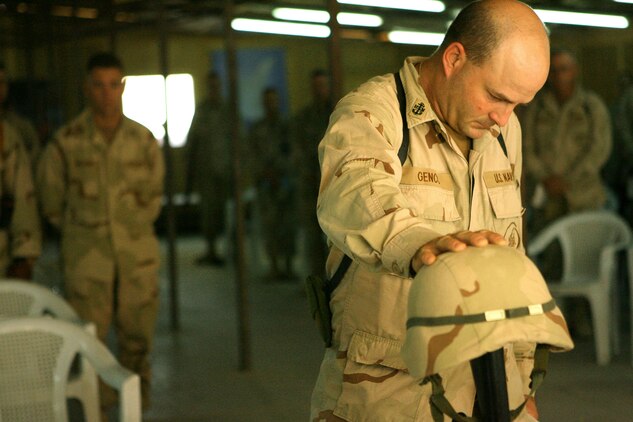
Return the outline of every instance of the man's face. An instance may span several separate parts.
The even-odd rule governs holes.
[[[85,85],[85,94],[94,113],[105,116],[118,115],[122,114],[122,96],[124,89],[124,85],[122,72],[118,68],[110,67],[106,68],[98,67],[92,70],[88,76]]]
[[[467,59],[449,76],[448,100],[444,117],[449,126],[460,134],[473,139],[481,137],[495,124],[503,126],[507,123],[516,105],[529,102],[545,82],[549,62],[548,55],[541,54],[539,59],[531,58],[529,48],[518,48],[511,42],[504,42],[493,55],[482,63],[475,64]]]
[[[6,102],[8,95],[8,79],[5,71],[4,70],[0,70],[0,106],[2,105]]]
[[[548,83],[556,93],[566,93],[573,90],[575,86],[577,74],[577,65],[573,57],[566,53],[560,53],[552,56],[550,70],[548,78]]]

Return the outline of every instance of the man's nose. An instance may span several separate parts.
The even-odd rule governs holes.
[[[495,110],[491,112],[489,116],[497,125],[502,126],[506,125],[515,106],[508,104]]]

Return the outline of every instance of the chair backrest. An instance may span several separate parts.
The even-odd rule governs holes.
[[[7,317],[34,316],[50,315],[56,318],[72,321],[79,321],[79,317],[66,301],[51,290],[35,283],[22,280],[10,279],[0,279],[0,318]]]
[[[64,422],[68,420],[65,391],[70,368],[73,358],[77,353],[86,358],[107,384],[117,384],[121,392],[122,404],[131,396],[135,409],[128,410],[134,417],[130,420],[140,420],[139,380],[137,376],[121,367],[104,345],[78,325],[57,319],[41,318],[19,318],[0,320],[0,421],[5,422],[49,421]]]
[[[594,280],[599,279],[607,284],[614,275],[615,261],[615,251],[629,244],[632,237],[631,230],[626,222],[616,214],[605,211],[592,211],[567,215],[557,220],[535,236],[528,245],[528,254],[534,256],[543,251],[546,246],[557,239],[560,243],[563,255],[563,274],[561,282],[571,281]]]

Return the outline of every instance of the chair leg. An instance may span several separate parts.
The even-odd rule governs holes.
[[[611,312],[608,305],[608,297],[603,298],[593,297],[590,303],[592,318],[595,343],[596,355],[598,365],[607,365],[611,359],[611,338],[610,340],[611,328],[609,322]]]

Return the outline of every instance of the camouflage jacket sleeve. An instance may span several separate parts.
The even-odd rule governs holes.
[[[149,170],[149,181],[146,186],[142,186],[142,193],[144,201],[147,205],[146,210],[146,221],[153,222],[158,218],[161,208],[161,203],[164,186],[165,167],[163,154],[161,149],[157,142],[152,139],[147,153]]]
[[[394,271],[394,261],[404,271],[403,275],[407,276],[411,258],[424,243],[441,235],[412,212],[412,206],[399,188],[402,169],[397,153],[402,141],[402,122],[395,94],[395,83],[392,78],[382,83],[383,89],[370,92],[373,82],[350,94],[340,101],[332,115],[328,129],[319,146],[319,158],[321,165],[321,180],[317,210],[319,223],[331,242],[349,256],[375,270]]]
[[[6,144],[4,148],[4,165],[2,179],[4,184],[3,189],[6,194],[12,198],[13,208],[9,226],[11,253],[12,258],[23,257],[38,257],[41,251],[41,229],[33,183],[30,163],[28,155],[21,142],[16,141]]]
[[[37,179],[38,193],[42,212],[47,221],[57,228],[61,226],[65,203],[66,191],[67,187],[65,181],[66,181],[65,158],[62,149],[57,140],[52,140],[46,147],[38,163],[36,181]]]

